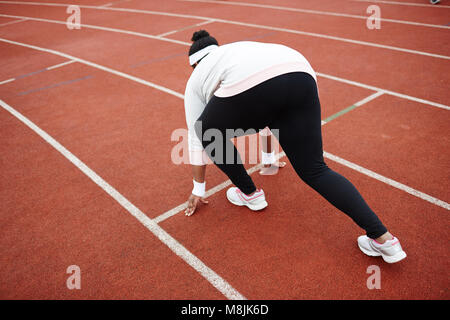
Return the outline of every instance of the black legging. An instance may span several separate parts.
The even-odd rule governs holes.
[[[225,138],[227,129],[242,129],[246,131],[250,129],[262,129],[267,126],[271,129],[278,129],[273,131],[285,153],[300,178],[337,208],[345,213],[367,232],[367,236],[371,238],[377,238],[388,231],[366,203],[358,191],[347,179],[330,169],[324,162],[323,153],[321,127],[321,111],[316,82],[308,73],[294,72],[275,77],[237,95],[224,98],[213,96],[198,120],[196,128],[197,133],[208,155],[241,191],[247,194],[253,193],[256,189],[255,185],[243,166],[238,152],[230,139],[223,139],[223,159],[227,159],[227,150],[235,153],[231,155],[236,160],[231,163],[217,161],[218,157],[217,153],[219,148],[207,148],[213,142],[202,138],[205,131],[209,129],[219,130]]]

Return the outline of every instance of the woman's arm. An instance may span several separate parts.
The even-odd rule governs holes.
[[[203,198],[205,194],[206,189],[205,174],[206,169],[206,165],[192,165],[192,170],[194,187],[191,195],[188,200],[188,205],[184,213],[188,216],[192,215],[195,211],[199,202],[206,204],[209,202]]]
[[[192,165],[192,171],[193,177],[196,182],[203,183],[205,182],[205,179],[206,165]]]
[[[209,203],[203,199],[205,193],[206,185],[205,179],[206,163],[204,160],[204,153],[202,144],[195,132],[195,123],[205,108],[206,103],[201,98],[201,94],[194,89],[199,87],[195,85],[195,79],[189,79],[185,93],[185,112],[189,138],[188,138],[190,162],[192,166],[193,183],[194,187],[188,201],[188,205],[184,213],[188,216],[192,215],[195,211],[199,203]]]

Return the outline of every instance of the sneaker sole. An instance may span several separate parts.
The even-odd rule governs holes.
[[[359,242],[358,245],[358,246],[363,253],[369,256],[377,257],[378,256],[382,256],[382,254],[377,252],[371,251],[368,250],[360,246]]]
[[[401,251],[396,254],[397,255],[392,256],[388,256],[382,255],[383,260],[388,263],[394,263],[398,262],[402,260],[407,256],[405,252],[403,251]]]
[[[392,256],[382,255],[384,254],[372,251],[369,251],[359,245],[359,243],[358,242],[358,246],[362,252],[369,256],[376,257],[381,256],[385,262],[390,263],[394,263],[398,262],[402,260],[407,256],[405,252],[403,251],[397,253],[396,255]]]
[[[253,211],[258,211],[263,209],[268,206],[268,205],[267,201],[262,202],[259,204],[253,205],[255,204],[245,204],[240,202],[236,202],[232,200],[227,197],[228,200],[233,204],[239,206],[246,206]]]

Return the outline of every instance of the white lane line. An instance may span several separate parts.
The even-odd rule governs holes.
[[[410,194],[421,199],[448,210],[450,210],[450,204],[417,190],[393,180],[376,173],[351,162],[329,153],[324,151],[324,157],[341,164],[352,169],[370,177],[374,179],[382,182]]]
[[[12,79],[3,80],[5,81],[0,82],[0,86],[1,85],[11,82],[15,80],[15,78],[10,78]]]
[[[421,199],[448,210],[450,210],[450,204],[417,190],[396,181],[383,176],[346,160],[324,151],[324,157],[340,164],[372,178],[376,180],[384,183],[401,190]],[[153,219],[158,224],[176,215],[184,210],[187,206],[187,201],[174,208],[160,215]],[[232,185],[231,180],[227,180],[222,183],[210,189],[206,193],[205,198],[209,197]],[[262,165],[259,164],[246,171],[250,174],[260,169]],[[284,151],[276,155],[277,160],[286,156]],[[323,126],[326,123],[322,123]]]
[[[308,36],[349,43],[371,47],[379,48],[402,52],[419,55],[437,58],[443,59],[450,60],[450,56],[448,56],[415,50],[397,47],[375,43],[357,40],[350,39],[341,37],[333,36],[322,34],[297,30],[262,25],[228,20],[218,19],[215,18],[216,21],[225,23],[243,26],[276,31],[283,32]]]
[[[338,157],[324,151],[324,157],[339,163],[384,183],[388,184],[422,199],[430,202],[434,204],[450,210],[450,204],[438,199],[388,178]],[[153,219],[156,223],[160,223],[186,209],[188,203],[184,202],[178,206],[169,210]],[[208,190],[205,195],[205,199],[226,188],[232,184],[231,180],[227,180]],[[380,91],[373,94],[357,102],[352,105],[359,107],[371,101],[384,94],[384,92]],[[257,164],[246,171],[250,175],[259,170],[262,166],[262,164]],[[275,159],[278,160],[286,156],[285,152],[283,151],[275,155]],[[326,122],[322,120],[322,126],[334,120]]]
[[[77,61],[72,60],[71,60],[55,65],[51,66],[46,68],[46,70],[51,70],[62,67],[63,66],[76,62]]]
[[[80,8],[86,8],[102,10],[108,10],[126,12],[131,12],[145,14],[169,16],[205,20],[214,20],[218,22],[229,24],[249,27],[268,30],[283,32],[326,39],[366,46],[373,47],[419,55],[436,58],[450,60],[450,56],[448,56],[415,50],[369,42],[322,34],[297,30],[263,25],[216,18],[182,14],[178,14],[163,12],[143,10],[123,8],[104,7],[94,6],[79,5]],[[0,3],[5,4],[35,5],[46,6],[67,6],[70,4],[47,3],[29,2],[7,1],[0,1]]]
[[[359,87],[375,91],[381,91],[386,94],[398,97],[404,99],[409,100],[423,104],[428,105],[447,110],[450,110],[450,106],[418,98],[404,94],[399,93],[392,91],[365,84],[350,80],[322,73],[316,72],[316,75],[325,78],[340,82]]]
[[[382,91],[379,91],[355,103],[349,107],[346,108],[328,117],[324,120],[321,121],[322,126],[345,114],[349,112],[354,110],[354,109],[363,105],[371,101],[384,94],[386,92]]]
[[[133,216],[178,256],[182,259],[195,270],[226,297],[229,299],[244,300],[247,299],[235,289],[226,281],[206,265],[151,219],[140,210],[121,194],[79,159],[52,137],[27,118],[0,99],[0,105],[37,134],[73,164]]]
[[[214,20],[214,18],[185,14],[179,14],[175,13],[165,12],[146,10],[127,8],[120,8],[108,6],[108,7],[101,6],[85,5],[77,5],[81,8],[102,10],[123,12],[134,13],[146,14],[151,15],[157,15],[175,17],[190,19],[209,20]],[[59,7],[66,7],[72,5],[68,3],[66,4],[58,3],[45,3],[39,2],[5,1],[0,1],[0,4],[28,5],[40,6]]]
[[[190,43],[172,39],[155,36],[138,32],[112,28],[92,25],[82,24],[80,22],[80,26],[84,28],[93,29],[130,35],[136,36],[158,40],[184,45],[190,45]],[[64,21],[54,20],[40,18],[26,17],[28,20],[65,25],[68,22]],[[0,14],[0,17],[18,18],[19,16]]]
[[[46,52],[64,57],[90,66],[99,69],[133,81],[140,83],[175,96],[181,99],[184,99],[184,96],[180,93],[179,93],[167,88],[127,74],[116,70],[87,61],[83,59],[77,58],[70,55],[66,54],[53,50],[43,48],[31,45],[9,40],[1,38],[0,37],[0,41],[17,45],[30,48],[36,50]],[[389,94],[389,92],[381,89],[377,91],[383,91],[383,93]],[[417,191],[417,194],[424,194],[418,191]],[[408,187],[408,190],[415,190]],[[252,170],[257,170],[255,166]],[[368,172],[371,170],[369,170],[362,168]],[[446,203],[440,200],[442,203]]]
[[[111,186],[66,149],[55,140],[22,115],[2,101],[0,99],[0,104],[7,110],[32,129],[60,152],[120,204],[131,214],[135,217],[150,231],[156,236],[176,254],[192,267],[226,297],[230,299],[244,300],[246,298],[235,289],[227,282],[172,237],[165,231],[153,220],[149,218]],[[450,210],[449,204],[375,173],[336,156],[324,152],[324,156],[369,176],[407,192],[413,195]],[[0,41],[28,47],[36,50],[43,51],[62,56],[94,67],[129,79],[140,83],[149,85],[157,89],[161,90],[162,87],[151,84],[141,79],[124,74],[106,67],[101,66],[52,50],[45,49],[0,38]],[[216,192],[227,186],[227,182],[225,182],[213,190]],[[162,91],[172,94],[175,91],[165,88]],[[278,157],[285,156],[284,151]],[[183,95],[179,94],[175,95],[179,97]],[[161,217],[158,221],[163,221]],[[257,171],[256,166],[253,169]],[[167,219],[167,215],[163,218]]]
[[[17,23],[22,22],[27,20],[28,19],[25,18],[21,19],[13,21],[8,22],[1,24],[0,23],[0,27],[1,27]]]
[[[183,210],[184,210],[187,208],[188,202],[186,201],[178,206],[169,210],[153,219],[154,222],[158,224],[163,221],[177,214]]]
[[[70,60],[69,61],[55,65],[27,74],[23,75],[0,82],[0,85],[8,83],[25,77],[42,72],[46,70],[52,70],[69,64],[74,62],[76,61]]]
[[[384,91],[379,91],[359,101],[354,104],[353,105],[358,107],[363,105],[371,101],[384,94]]]
[[[169,218],[177,214],[186,208],[188,203],[184,202],[178,206],[160,215],[153,219],[156,223],[160,223]],[[204,198],[207,198],[228,187],[232,185],[231,180],[227,180],[212,188],[207,191]],[[247,173],[250,175],[258,170],[262,167],[262,163],[254,166],[247,170]],[[277,160],[284,156],[284,151],[275,156],[276,160]]]
[[[179,29],[170,31],[157,35],[157,37],[164,37],[173,34],[192,28],[204,25],[209,24],[214,22],[214,20],[208,20],[210,21],[206,21],[202,22],[192,25]]]
[[[128,2],[132,0],[120,0],[118,1],[112,2],[104,4],[105,5],[100,5],[100,7],[109,7],[113,5],[119,4],[124,2]]]
[[[421,3],[400,2],[396,1],[392,1],[374,0],[353,0],[351,1],[362,2],[366,2],[377,3],[393,5],[394,5],[415,6],[433,8],[450,8],[450,6],[438,4],[436,5]]]
[[[317,76],[326,78],[348,84],[364,88],[375,91],[383,91],[384,93],[405,99],[414,101],[419,103],[436,107],[448,110],[450,110],[449,106],[423,99],[418,98],[388,90],[368,85],[354,81],[322,73],[316,72]],[[106,28],[97,26],[89,25],[81,25],[87,28],[99,29],[99,30],[111,32],[124,33],[136,36],[143,37],[151,38],[157,40],[167,41],[176,43],[181,45],[190,46],[191,43],[174,40],[171,39],[133,32],[126,31],[118,29]],[[64,21],[51,20],[45,19],[24,17],[31,20],[35,20],[43,22],[61,24],[65,24],[67,23]],[[0,16],[13,17],[18,17],[14,16],[0,14]]]
[[[61,145],[36,126],[29,120],[13,109],[0,100],[1,105],[42,137],[46,135],[49,136],[45,140],[54,146],[60,146],[60,152],[110,195],[135,217],[173,251],[196,270],[229,299],[246,299],[230,285],[185,248],[177,241],[161,228],[159,227],[157,223],[149,218],[107,183]],[[184,98],[182,94],[177,93],[174,91],[127,74],[80,59],[71,56],[57,51],[42,48],[9,40],[0,38],[1,41],[26,47],[66,57],[70,59],[117,75],[155,88],[178,97]],[[449,204],[420,192],[408,187],[398,183],[392,185],[396,187],[399,185],[406,187],[407,192],[417,196],[425,196],[431,203],[430,199],[437,200],[436,204],[443,203],[445,208],[450,209]],[[341,164],[351,164],[362,171],[357,170],[362,173],[371,172],[374,179],[382,176],[332,155],[324,152],[325,157],[333,157],[332,160],[337,161],[346,161]],[[228,183],[224,182],[215,189],[225,188]],[[284,156],[284,152],[279,154],[279,158]],[[396,181],[386,178],[391,183]],[[72,160],[67,157],[73,155]],[[54,144],[49,142],[53,140]],[[218,187],[222,185],[226,185],[223,187]]]
[[[305,9],[288,7],[280,6],[269,5],[254,3],[239,2],[231,1],[227,1],[197,0],[179,0],[177,1],[189,2],[206,3],[210,3],[220,5],[228,5],[237,6],[252,7],[285,11],[296,12],[311,14],[331,16],[364,20],[367,20],[368,16],[355,15],[343,13]],[[378,19],[381,21],[393,23],[410,25],[428,27],[435,28],[450,29],[450,26],[439,25],[423,23],[411,21],[383,18]]]
[[[142,84],[159,90],[167,93],[182,99],[184,99],[184,95],[165,87],[156,84],[142,79],[119,71],[76,57],[54,50],[44,48],[36,46],[0,38],[0,41],[20,46],[29,48],[40,51],[49,53],[63,57],[92,67],[101,70],[105,71],[110,73]]]

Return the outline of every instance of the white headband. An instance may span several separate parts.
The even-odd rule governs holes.
[[[203,58],[213,50],[219,46],[216,45],[210,45],[200,50],[189,56],[189,62],[192,67],[195,63],[196,63]]]

